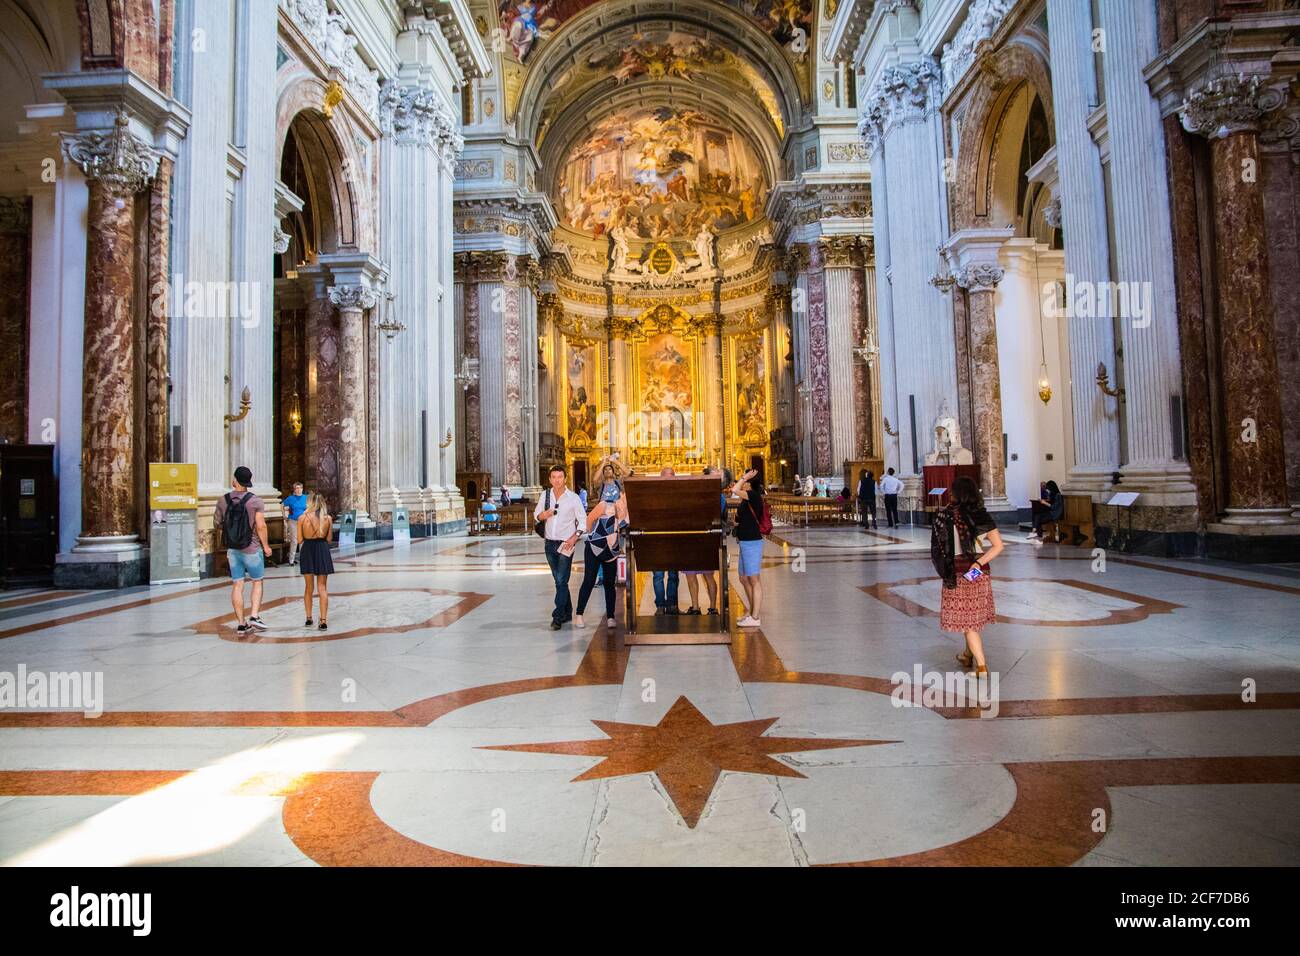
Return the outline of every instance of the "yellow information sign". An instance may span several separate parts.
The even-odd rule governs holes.
[[[171,463],[149,463],[149,510],[184,510],[197,508],[198,499],[197,490],[198,480],[196,464]]]

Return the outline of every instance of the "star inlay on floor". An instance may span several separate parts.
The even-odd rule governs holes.
[[[688,827],[695,828],[722,771],[802,778],[806,776],[770,756],[776,754],[898,743],[890,740],[771,737],[762,736],[779,718],[775,717],[725,724],[713,724],[688,698],[679,696],[660,722],[655,726],[600,720],[591,721],[610,739],[488,746],[479,749],[603,757],[601,762],[574,778],[573,782],[651,772],[657,776]]]

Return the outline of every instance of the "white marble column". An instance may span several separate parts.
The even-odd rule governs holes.
[[[1196,498],[1187,461],[1175,460],[1171,400],[1182,395],[1166,152],[1159,107],[1151,95],[1140,69],[1158,54],[1155,0],[1098,0],[1107,46],[1103,69],[1111,153],[1116,281],[1128,284],[1130,307],[1120,319],[1125,371],[1128,460],[1121,469],[1124,489],[1142,492],[1141,505],[1195,507]],[[1131,308],[1135,291],[1139,308]]]
[[[876,366],[880,405],[881,439],[875,452],[883,458],[884,467],[901,469],[898,382],[898,358],[894,330],[891,246],[889,231],[889,204],[884,155],[878,144],[872,149],[872,139],[868,137],[868,147],[871,151],[873,230],[876,271],[875,299],[877,332],[880,351]],[[874,229],[874,222],[884,223],[884,229]],[[891,432],[884,430],[886,421]]]
[[[430,314],[437,317],[431,333],[437,344],[432,364],[428,368],[430,398],[427,402],[430,423],[427,441],[435,447],[428,448],[430,490],[436,500],[439,526],[448,525],[453,531],[463,527],[465,504],[456,484],[456,442],[464,439],[454,433],[457,388],[455,378],[458,361],[455,345],[453,222],[453,195],[455,162],[463,147],[463,140],[457,130],[450,110],[444,105],[436,112],[437,156],[437,195],[431,248],[437,251],[431,271],[432,279]],[[449,431],[452,435],[451,443],[446,440]]]
[[[1111,280],[1106,201],[1101,156],[1086,124],[1099,86],[1092,46],[1093,25],[1090,6],[1073,0],[1048,0],[1057,158],[1067,290],[1079,283],[1101,283]],[[1068,321],[1074,458],[1065,487],[1068,492],[1102,497],[1111,487],[1113,473],[1119,469],[1118,402],[1102,393],[1095,381],[1099,362],[1115,376],[1114,330],[1109,310],[1100,315],[1065,315]]]
[[[876,221],[887,222],[891,305],[889,314],[907,315],[909,322],[890,322],[898,419],[886,415],[897,432],[900,477],[915,476],[923,463],[930,427],[945,402],[955,411],[956,383],[956,358],[949,302],[929,281],[939,268],[939,246],[945,237],[941,165],[936,107],[941,94],[942,77],[932,58],[924,58],[884,70],[864,100],[864,120],[859,126],[873,158],[873,196],[879,195],[874,176],[883,163],[884,201],[873,210]],[[916,449],[913,444],[909,405],[911,395],[916,401]]]

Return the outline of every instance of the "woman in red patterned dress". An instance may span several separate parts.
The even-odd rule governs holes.
[[[989,564],[1004,548],[1000,534],[985,507],[978,488],[973,479],[964,476],[956,479],[952,487],[952,501],[946,508],[954,533],[953,562],[956,574],[955,587],[941,587],[941,630],[965,633],[965,650],[956,658],[966,668],[975,667],[977,675],[988,673],[980,630],[996,620],[996,616]]]

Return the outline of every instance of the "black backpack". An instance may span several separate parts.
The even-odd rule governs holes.
[[[245,503],[250,492],[247,492],[236,505],[230,492],[225,495],[226,506],[223,518],[223,535],[226,546],[231,549],[242,550],[250,545],[253,535]]]
[[[954,524],[951,511],[945,507],[936,510],[931,519],[932,536],[931,541],[931,559],[936,573],[941,579],[945,587],[951,589],[956,587],[955,555],[953,549],[953,534]]]

